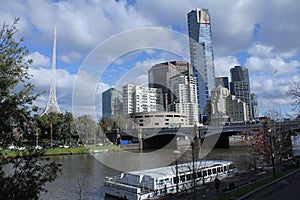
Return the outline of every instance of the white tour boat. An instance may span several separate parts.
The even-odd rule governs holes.
[[[104,189],[105,195],[112,196],[119,198],[131,200],[140,200],[172,194],[191,189],[194,185],[198,186],[205,183],[212,182],[217,178],[220,180],[233,176],[237,171],[235,164],[231,161],[217,160],[202,160],[191,163],[187,163],[176,165],[152,169],[143,170],[120,173],[122,174],[114,177],[106,177],[104,181]]]

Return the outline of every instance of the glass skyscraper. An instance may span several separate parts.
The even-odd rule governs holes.
[[[204,113],[204,109],[209,100],[210,96],[210,91],[215,88],[215,74],[214,61],[212,41],[212,36],[210,20],[208,9],[197,8],[197,9],[191,11],[187,14],[188,22],[188,26],[190,49],[190,53],[191,63],[193,67],[194,77],[195,75],[197,86],[197,90],[198,110],[199,114]]]
[[[109,89],[103,92],[102,95],[102,116],[107,118],[110,120],[111,120],[118,115],[122,114],[122,92],[118,90],[115,88],[109,88]]]

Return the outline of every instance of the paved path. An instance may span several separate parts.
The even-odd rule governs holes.
[[[271,184],[270,184],[256,192],[245,198],[243,199],[252,200],[262,199],[267,200],[280,200],[284,199],[289,200],[296,200],[300,199],[300,170],[297,171],[297,172],[290,175],[286,177]]]

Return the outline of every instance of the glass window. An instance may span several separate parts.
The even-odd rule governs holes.
[[[212,174],[211,169],[208,169],[208,175],[211,175]]]

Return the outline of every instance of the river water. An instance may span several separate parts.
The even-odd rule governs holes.
[[[87,154],[83,155],[59,156],[50,157],[53,160],[62,165],[62,175],[57,178],[54,182],[47,184],[47,188],[48,192],[40,195],[41,199],[100,199],[100,200],[104,199],[104,194],[102,190],[104,177],[118,175],[122,171],[127,171],[164,166],[173,163],[176,157],[175,157],[172,149],[161,149],[163,150],[151,152],[142,152],[134,153],[126,151],[114,152],[105,152],[92,155]],[[231,148],[225,149],[213,149],[204,159],[214,159],[231,160],[235,162],[240,172],[248,171],[251,161],[250,156],[245,148],[241,145],[231,145]],[[189,149],[177,159],[180,162],[186,162],[191,160],[191,154]]]

